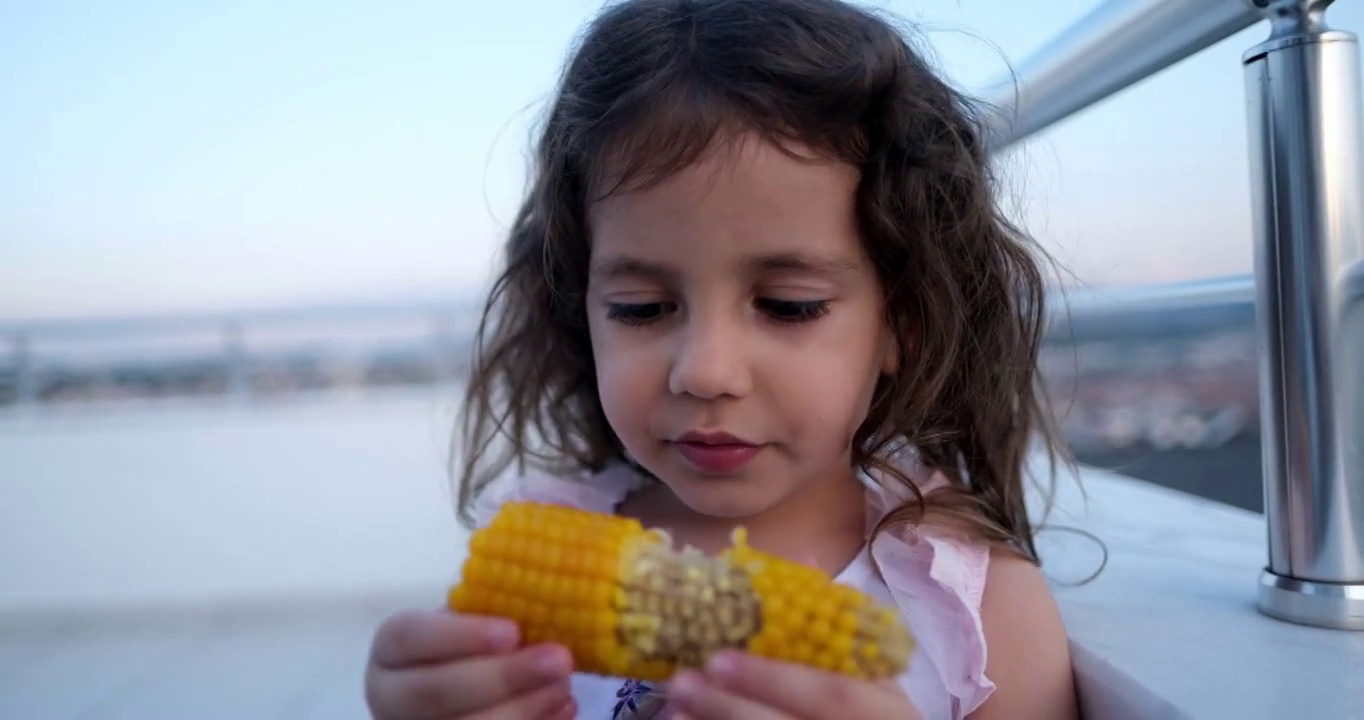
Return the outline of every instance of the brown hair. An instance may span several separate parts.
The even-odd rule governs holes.
[[[1031,239],[1005,217],[996,202],[996,184],[982,142],[982,114],[935,74],[892,23],[836,0],[631,0],[603,10],[582,36],[539,136],[530,188],[510,231],[504,266],[483,311],[463,416],[463,464],[457,497],[463,519],[480,490],[511,466],[594,471],[627,458],[599,403],[585,307],[590,240],[586,220],[588,204],[627,185],[637,189],[662,180],[693,162],[729,132],[752,132],[783,147],[795,142],[860,169],[856,203],[861,235],[886,291],[887,320],[907,353],[898,373],[881,381],[868,416],[855,437],[854,460],[861,468],[881,470],[911,486],[918,500],[892,514],[888,521],[922,521],[926,512],[1037,560],[1024,499],[1024,462],[1036,433],[1054,460],[1061,448],[1037,378],[1037,355],[1044,319],[1044,281]],[[916,445],[925,464],[952,479],[949,489],[926,498],[885,457],[899,439]]]

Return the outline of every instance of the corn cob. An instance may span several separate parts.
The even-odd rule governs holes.
[[[449,592],[448,607],[458,612],[504,617],[517,622],[527,643],[558,642],[571,650],[579,672],[664,681],[680,668],[699,668],[712,653],[726,647],[868,679],[887,678],[903,672],[914,643],[895,611],[856,589],[833,582],[824,572],[759,551],[747,545],[743,528],[735,530],[733,547],[711,558],[692,548],[675,551],[665,533],[646,529],[636,520],[540,503],[506,503],[490,524],[474,533],[460,582]]]

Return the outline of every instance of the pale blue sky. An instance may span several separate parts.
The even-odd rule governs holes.
[[[601,0],[527,0],[499,2],[264,2],[0,0],[0,318],[156,312],[460,294],[483,284],[521,184],[528,127],[549,92],[570,40]],[[1258,26],[1046,133],[1008,164],[1022,194],[1028,225],[1080,279],[1094,283],[1132,283],[1249,271],[1251,265],[1241,52],[1265,34]],[[893,0],[872,3],[924,22],[944,70],[967,89],[985,86],[1073,20],[1099,4],[1097,0]],[[1359,31],[1364,6],[1348,2],[1332,11],[1333,25]]]

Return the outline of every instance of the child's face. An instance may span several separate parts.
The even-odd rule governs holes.
[[[794,159],[755,139],[712,156],[648,191],[616,196],[591,208],[592,252],[587,307],[602,407],[630,456],[663,481],[690,509],[706,515],[737,518],[755,515],[816,484],[846,481],[852,473],[850,451],[854,433],[866,417],[879,374],[893,370],[896,352],[885,322],[881,284],[859,239],[855,215],[856,170],[848,166]]]

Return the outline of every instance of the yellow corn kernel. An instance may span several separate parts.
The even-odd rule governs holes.
[[[646,530],[638,521],[548,504],[508,502],[489,525],[474,533],[460,583],[450,590],[448,606],[455,611],[504,617],[517,622],[527,642],[557,642],[569,648],[580,672],[663,681],[681,667],[700,667],[713,652],[730,647],[777,660],[799,663],[869,679],[887,678],[903,672],[915,644],[895,611],[851,587],[837,584],[821,571],[748,547],[743,529],[735,531],[733,547],[711,558],[691,548],[675,550],[664,533]]]

